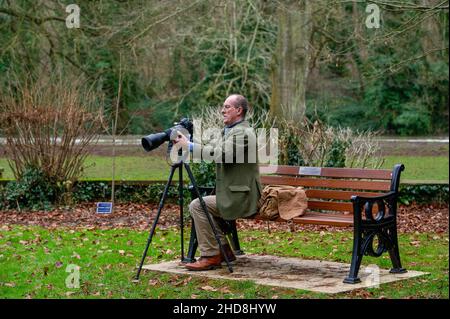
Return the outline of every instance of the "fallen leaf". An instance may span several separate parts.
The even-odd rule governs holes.
[[[223,293],[231,293],[231,292],[228,287],[222,287],[224,288],[220,288],[219,291]]]
[[[75,252],[74,251],[71,257],[74,258],[80,259],[81,258],[80,255]]]
[[[119,250],[119,254],[122,255],[126,254],[125,253],[125,251],[123,250]]]
[[[217,291],[217,289],[207,285],[200,288],[201,289],[207,291]]]
[[[420,245],[420,241],[411,241],[410,244],[411,245],[415,247],[419,247]]]
[[[158,284],[158,280],[154,279],[152,279],[148,281],[148,284],[152,286],[154,286]]]
[[[61,261],[57,261],[55,264],[55,267],[58,268],[62,267],[63,263]]]

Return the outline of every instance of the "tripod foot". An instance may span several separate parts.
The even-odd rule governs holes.
[[[192,258],[183,258],[185,259],[181,260],[181,263],[185,264],[188,263],[192,263],[196,262],[196,259],[194,258],[190,259]]]

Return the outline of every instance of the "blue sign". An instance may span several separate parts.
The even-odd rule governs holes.
[[[109,214],[112,212],[112,203],[110,202],[98,202],[97,205],[96,213]]]

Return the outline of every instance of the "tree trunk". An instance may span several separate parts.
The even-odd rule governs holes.
[[[437,52],[429,53],[434,49],[445,47],[445,45],[442,45],[442,39],[446,36],[442,36],[441,28],[439,24],[439,14],[436,14],[429,17],[422,22],[422,29],[424,34],[421,37],[421,42],[424,54],[426,52],[426,59],[429,64],[431,64],[439,60],[445,58],[441,56],[442,52]],[[422,0],[421,2],[423,6],[433,7],[438,5],[440,1],[434,0]]]
[[[301,1],[299,2],[290,2],[285,6],[279,7],[278,12],[279,26],[276,53],[275,52],[272,68],[272,93],[270,109],[272,115],[297,122],[302,120],[304,116],[306,107],[305,102],[306,84],[309,68],[310,52],[308,43],[312,31],[311,10],[312,1]]]

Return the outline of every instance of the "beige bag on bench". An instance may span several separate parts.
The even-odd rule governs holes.
[[[304,188],[284,185],[268,185],[263,190],[259,203],[259,210],[258,214],[264,219],[272,220],[280,217],[283,219],[287,220],[304,215],[307,208],[307,197]]]

